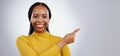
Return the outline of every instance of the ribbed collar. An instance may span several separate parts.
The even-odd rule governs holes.
[[[42,33],[38,33],[34,32],[29,36],[36,37],[46,37],[50,35],[51,34],[47,31],[46,31]]]

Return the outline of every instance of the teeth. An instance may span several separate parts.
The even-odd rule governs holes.
[[[41,28],[45,25],[36,25],[37,27]]]

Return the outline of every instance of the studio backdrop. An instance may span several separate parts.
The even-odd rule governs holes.
[[[50,23],[49,25],[50,33],[56,35],[63,37],[66,34],[73,31],[74,29],[79,28],[80,28],[80,31],[76,34],[75,41],[74,43],[70,44],[69,45],[71,53],[72,56],[120,56],[120,0],[25,0],[0,0],[0,56],[20,56],[16,46],[16,40],[18,36],[23,35],[28,35],[29,29],[29,24],[28,15],[27,15],[29,7],[34,3],[37,2],[43,2],[47,4],[50,8],[52,13],[52,17],[49,23]]]

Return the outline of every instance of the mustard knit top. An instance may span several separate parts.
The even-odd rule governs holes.
[[[46,31],[46,32],[40,34],[35,32],[34,31],[31,35],[27,36],[19,36],[16,41],[16,44],[21,56],[70,56],[70,52],[68,46],[64,46],[61,51],[60,49],[59,49],[56,44],[61,40],[61,37],[55,36]]]

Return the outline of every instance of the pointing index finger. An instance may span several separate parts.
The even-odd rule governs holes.
[[[72,32],[73,34],[77,33],[80,29],[78,28],[76,29]]]

